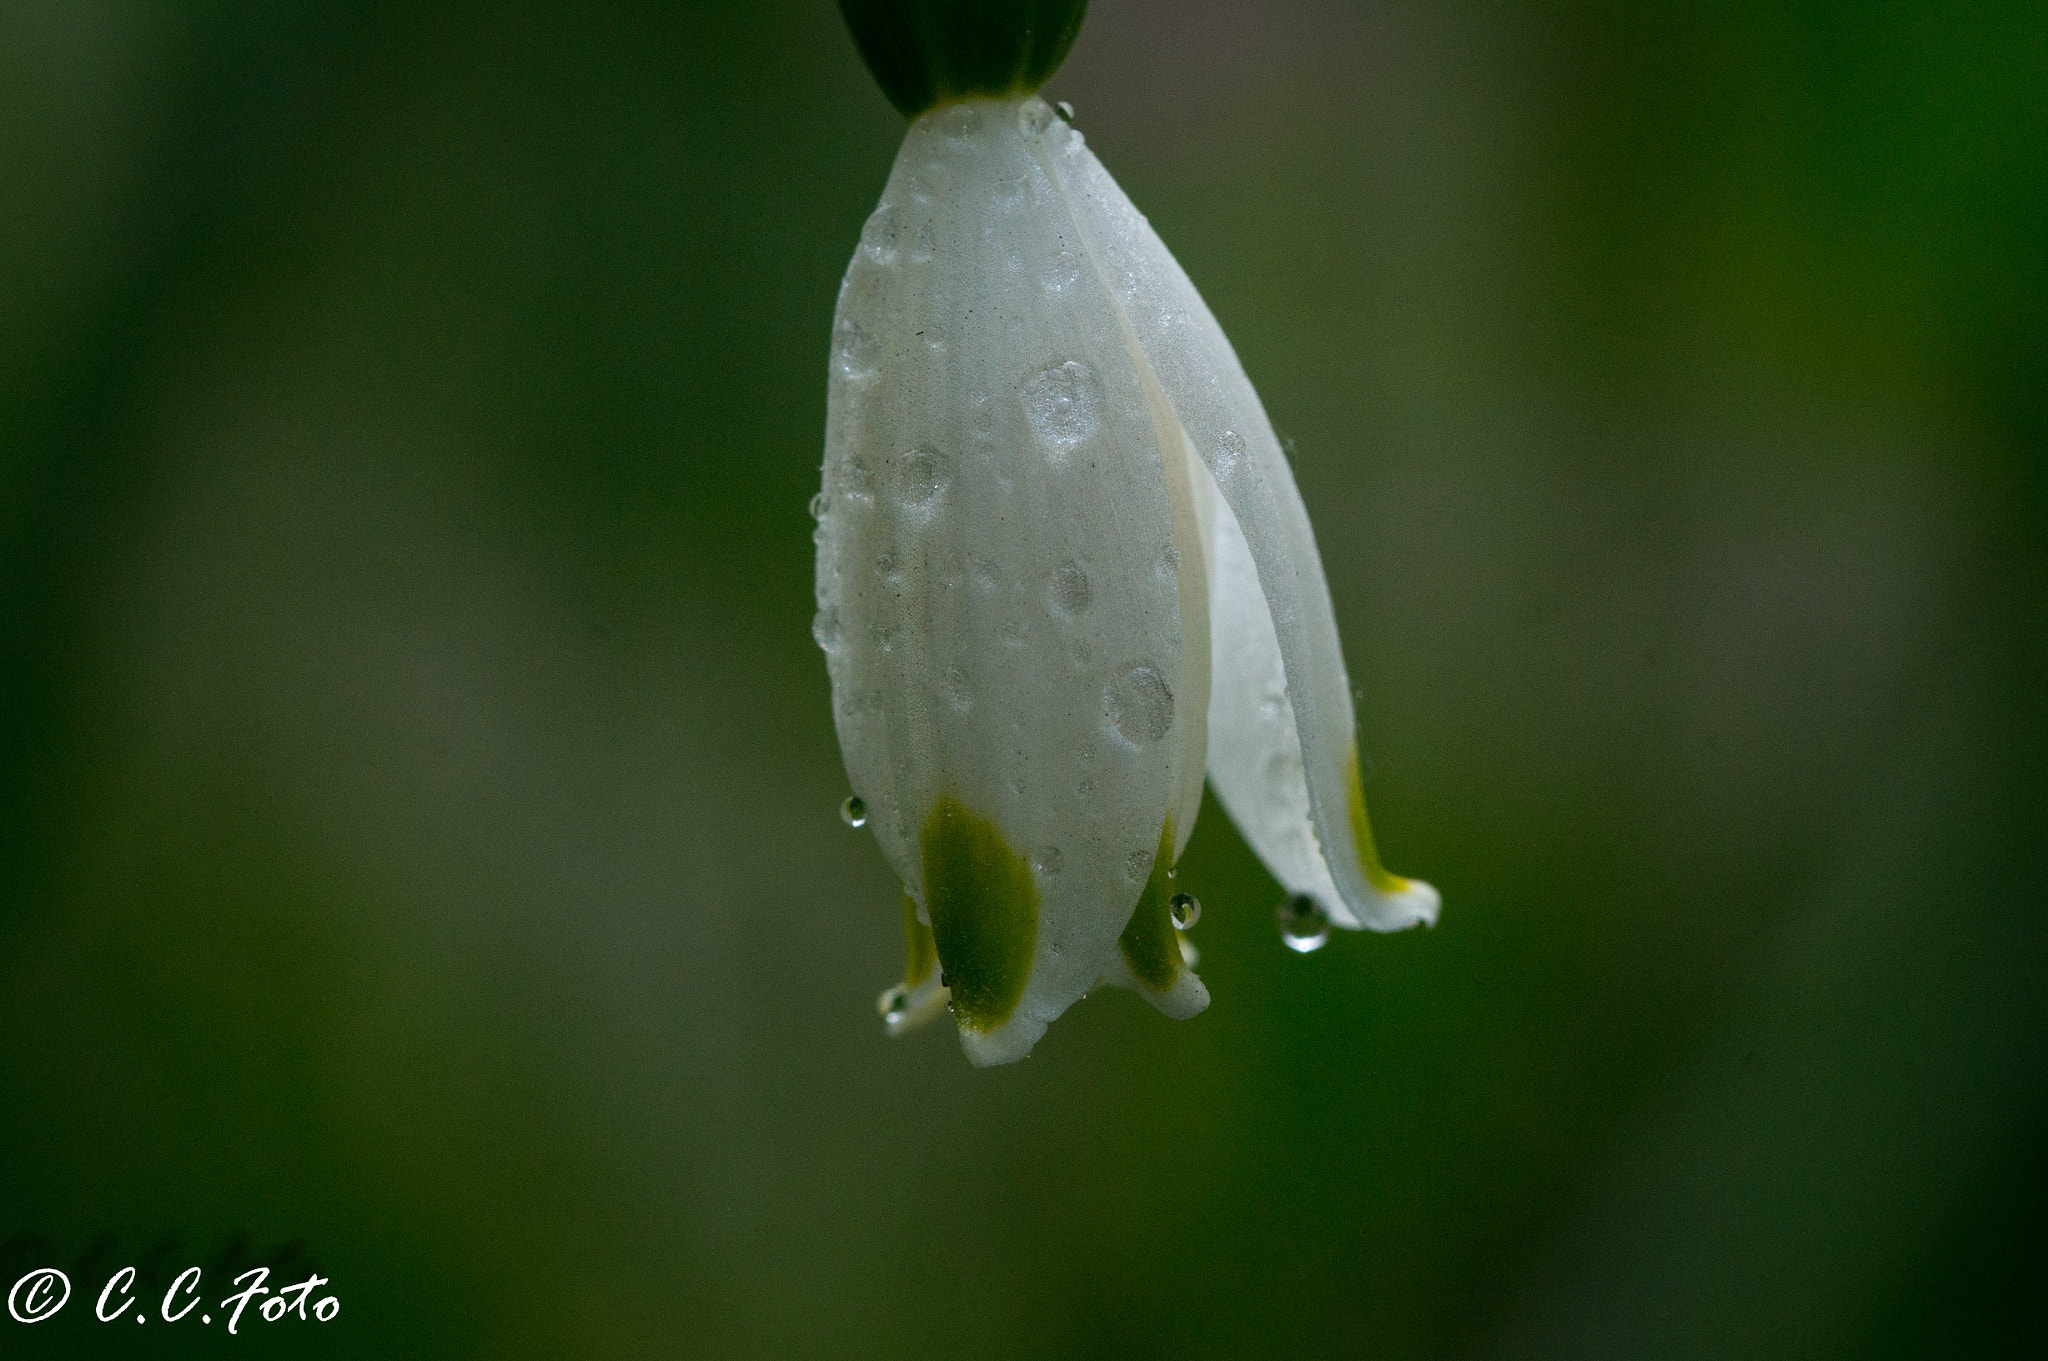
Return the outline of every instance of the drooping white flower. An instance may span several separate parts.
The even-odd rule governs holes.
[[[1103,982],[1136,989],[1170,1017],[1191,1017],[1209,1001],[1177,926],[1173,867],[1195,823],[1205,774],[1246,839],[1290,895],[1298,945],[1317,938],[1321,923],[1386,931],[1435,920],[1436,891],[1381,868],[1366,817],[1354,733],[1353,696],[1310,523],[1273,430],[1230,345],[1178,264],[1068,123],[1032,94],[955,99],[914,118],[845,278],[833,327],[823,488],[818,499],[816,638],[827,654],[837,729],[855,794],[904,890],[907,978],[882,999],[892,1030],[951,1005],[968,1057],[979,1066],[1023,1058],[1053,1018]]]

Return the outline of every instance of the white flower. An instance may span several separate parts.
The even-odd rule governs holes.
[[[1298,943],[1316,938],[1321,923],[1386,931],[1435,920],[1436,891],[1379,866],[1361,794],[1350,685],[1310,524],[1281,449],[1233,350],[1183,271],[1073,129],[1036,96],[946,103],[914,119],[844,280],[834,321],[823,488],[818,500],[816,637],[827,654],[837,727],[854,791],[905,891],[908,977],[882,999],[894,1029],[951,1002],[967,1056],[979,1066],[1023,1058],[1053,1018],[1102,982],[1135,988],[1171,1017],[1190,1017],[1209,1000],[1173,920],[1171,869],[1195,824],[1205,774],[1246,839],[1299,906]]]

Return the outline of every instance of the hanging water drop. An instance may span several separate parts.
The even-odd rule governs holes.
[[[1054,106],[1054,110],[1062,121],[1070,125],[1074,122],[1075,113],[1074,106],[1068,101],[1059,101]]]
[[[1173,894],[1169,901],[1169,909],[1172,922],[1177,930],[1187,930],[1193,928],[1200,919],[1201,906],[1197,897],[1184,892]]]
[[[858,828],[864,826],[867,820],[867,808],[864,800],[859,795],[851,795],[840,804],[840,817],[849,827]]]
[[[1319,949],[1327,942],[1330,929],[1329,919],[1316,899],[1304,893],[1285,898],[1275,910],[1283,943],[1297,953],[1310,953]]]
[[[877,999],[877,1009],[886,1022],[893,1027],[908,1009],[909,1001],[906,989],[901,984],[884,990]]]

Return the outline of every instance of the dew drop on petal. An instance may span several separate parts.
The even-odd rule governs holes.
[[[837,608],[828,607],[818,611],[814,616],[812,631],[814,639],[820,648],[828,652],[835,650],[841,642],[841,628]]]
[[[894,580],[899,574],[898,561],[894,553],[886,551],[876,556],[874,564],[876,574],[886,580]]]
[[[1240,465],[1246,450],[1246,443],[1243,437],[1233,430],[1226,429],[1219,437],[1212,461],[1215,474],[1220,479],[1228,478],[1235,473]]]
[[[1028,99],[1020,108],[1018,118],[1019,129],[1027,136],[1035,136],[1044,132],[1050,125],[1053,115],[1052,111],[1041,101]]]
[[[1021,405],[1033,431],[1057,459],[1063,459],[1097,430],[1101,417],[1102,398],[1099,380],[1091,368],[1075,359],[1053,363],[1027,377],[1020,387]]]
[[[1319,903],[1310,895],[1296,894],[1284,899],[1275,911],[1283,944],[1297,953],[1311,953],[1321,948],[1328,940],[1330,929],[1329,920]]]
[[[1046,845],[1038,848],[1031,853],[1032,868],[1041,876],[1048,877],[1057,875],[1062,870],[1064,858],[1063,854],[1057,846]]]
[[[1169,911],[1173,926],[1179,930],[1187,930],[1193,928],[1200,919],[1201,906],[1197,898],[1190,894],[1182,892],[1172,895],[1169,901]]]
[[[1139,850],[1131,852],[1125,858],[1125,873],[1133,882],[1142,883],[1149,877],[1155,857],[1152,851]]]
[[[901,232],[900,220],[894,208],[885,205],[877,209],[866,221],[860,239],[860,250],[863,256],[874,264],[888,266],[896,263],[898,256],[898,239]]]
[[[879,365],[882,351],[880,342],[849,318],[840,321],[835,331],[834,350],[834,363],[838,372],[850,381],[863,383],[874,378]]]
[[[1080,261],[1072,252],[1063,249],[1048,260],[1041,268],[1040,279],[1046,291],[1055,294],[1063,293],[1074,285],[1080,277]]]
[[[1049,598],[1052,609],[1059,614],[1071,617],[1087,611],[1092,602],[1092,587],[1086,574],[1079,564],[1070,559],[1061,563],[1055,570],[1051,579]]]
[[[1143,663],[1132,663],[1119,670],[1105,687],[1104,704],[1106,714],[1119,734],[1134,744],[1143,745],[1161,740],[1170,731],[1173,721],[1173,696],[1157,670]]]
[[[957,711],[964,712],[972,708],[975,702],[975,694],[971,684],[962,670],[957,667],[950,667],[945,673],[944,688],[948,703]]]
[[[841,470],[840,481],[844,495],[857,500],[867,500],[872,496],[874,478],[871,468],[864,457],[856,456],[847,461]]]
[[[840,817],[849,827],[858,828],[864,826],[867,820],[867,808],[864,800],[859,795],[849,795],[840,806]]]
[[[938,127],[943,135],[954,141],[963,141],[979,130],[982,121],[980,111],[972,105],[963,103],[954,106],[941,116]]]
[[[829,497],[821,490],[813,496],[809,503],[809,513],[814,520],[822,520],[828,512],[830,505]]]
[[[1075,114],[1074,106],[1068,101],[1059,101],[1054,105],[1054,109],[1060,119],[1070,125],[1074,122]]]
[[[929,511],[947,484],[950,474],[950,460],[942,453],[928,446],[923,446],[904,455],[899,462],[897,473],[897,487],[899,498],[906,509],[914,511]]]

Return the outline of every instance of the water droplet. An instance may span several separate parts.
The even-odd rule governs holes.
[[[1118,733],[1133,744],[1144,745],[1164,738],[1173,725],[1173,696],[1157,670],[1146,664],[1132,663],[1117,672],[1105,687],[1104,698],[1105,711]]]
[[[1083,778],[1076,786],[1076,794],[1082,797],[1091,795],[1094,788],[1092,780]]]
[[[883,266],[895,265],[898,257],[898,239],[901,232],[900,220],[894,208],[884,205],[871,214],[864,225],[860,240],[860,252],[872,263]]]
[[[1220,480],[1235,473],[1246,451],[1246,443],[1243,437],[1233,430],[1226,429],[1219,437],[1212,461],[1213,470]]]
[[[1063,854],[1057,846],[1046,845],[1038,848],[1032,852],[1031,861],[1033,869],[1042,876],[1049,877],[1057,875],[1063,866]]]
[[[830,498],[821,490],[811,498],[809,504],[809,513],[814,520],[823,520],[830,507]]]
[[[1129,853],[1125,859],[1125,870],[1127,875],[1133,882],[1142,883],[1150,876],[1155,856],[1153,852],[1140,850]]]
[[[824,651],[831,652],[839,646],[841,639],[841,628],[837,608],[828,607],[818,611],[814,617],[812,628],[814,640]]]
[[[1311,895],[1297,894],[1284,899],[1275,911],[1283,943],[1297,953],[1310,953],[1322,948],[1329,938],[1330,923],[1320,904]]]
[[[847,461],[841,471],[840,481],[842,490],[849,498],[864,500],[871,498],[873,486],[873,472],[865,458],[856,456]]]
[[[892,650],[893,644],[893,632],[888,628],[881,625],[874,625],[869,628],[869,637],[879,650],[886,653]]]
[[[1075,114],[1074,106],[1070,102],[1060,101],[1054,105],[1054,109],[1060,119],[1070,125],[1074,122]]]
[[[1077,759],[1084,764],[1090,763],[1095,759],[1097,752],[1093,746],[1085,743],[1076,751]]]
[[[1040,275],[1041,282],[1048,293],[1063,294],[1078,281],[1080,274],[1080,261],[1071,251],[1061,250],[1042,267]]]
[[[970,104],[956,104],[941,115],[938,125],[942,134],[952,140],[961,142],[980,129],[982,119],[979,110]]]
[[[1099,380],[1090,367],[1078,361],[1068,360],[1051,364],[1028,377],[1020,387],[1021,404],[1032,429],[1056,459],[1063,459],[1092,435],[1100,424],[1102,399]]]
[[[1040,100],[1032,99],[1024,102],[1019,110],[1018,123],[1020,129],[1026,136],[1035,136],[1041,134],[1049,127],[1053,117],[1052,111]]]
[[[956,667],[946,670],[944,687],[949,704],[957,711],[964,712],[972,707],[975,701],[975,696],[972,686],[963,671]]]
[[[932,201],[933,195],[929,183],[921,177],[913,175],[906,182],[906,189],[912,201],[919,204],[928,204]]]
[[[840,806],[840,817],[849,827],[858,828],[863,827],[867,820],[867,808],[864,800],[859,795],[849,795]]]
[[[900,984],[883,991],[877,999],[877,1009],[887,1023],[893,1027],[908,1009],[909,1001],[907,992]]]
[[[1198,899],[1190,894],[1183,892],[1172,895],[1169,901],[1169,912],[1174,927],[1178,930],[1187,930],[1193,928],[1201,917],[1201,906]]]
[[[942,453],[928,446],[923,446],[908,453],[899,460],[897,478],[899,498],[908,511],[931,511],[947,484],[950,474],[950,460]]]
[[[931,226],[925,225],[919,227],[914,236],[907,257],[914,263],[925,263],[931,260],[935,252],[935,241]]]
[[[876,574],[886,580],[892,580],[899,575],[899,567],[897,559],[893,552],[885,551],[876,557],[874,564]]]
[[[1061,563],[1052,574],[1049,597],[1051,608],[1057,613],[1070,617],[1085,612],[1092,604],[1092,587],[1086,574],[1079,564],[1070,559]]]
[[[882,352],[881,343],[850,319],[842,319],[835,330],[834,362],[838,372],[851,382],[864,383],[873,379],[880,362]]]

